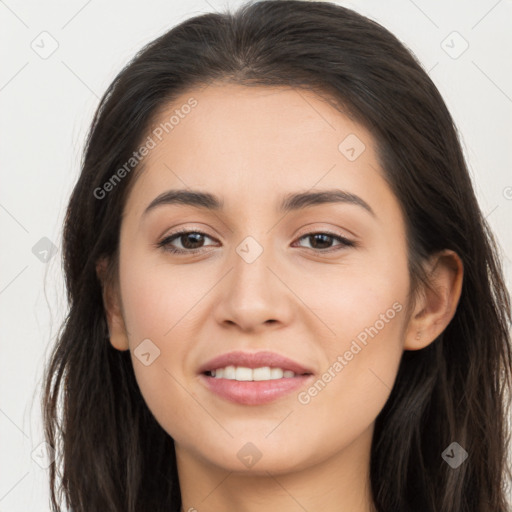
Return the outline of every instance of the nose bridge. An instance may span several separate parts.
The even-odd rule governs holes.
[[[288,322],[288,314],[289,302],[286,298],[287,289],[276,275],[275,255],[270,243],[271,236],[261,235],[260,241],[254,236],[248,235],[236,246],[231,262],[231,271],[227,286],[223,291],[216,313],[221,315],[219,320],[233,322],[246,329],[252,329],[270,320],[284,322]]]
[[[233,258],[233,278],[235,286],[243,292],[255,291],[259,294],[266,291],[270,291],[272,285],[269,281],[274,277],[268,267],[272,267],[272,263],[276,259],[270,244],[270,236],[259,235],[257,240],[256,236],[248,235],[236,246]]]

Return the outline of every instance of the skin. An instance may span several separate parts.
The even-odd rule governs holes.
[[[126,201],[121,229],[119,286],[103,290],[112,344],[118,350],[130,350],[137,382],[151,412],[175,442],[184,511],[271,511],[287,512],[307,510],[370,512],[373,506],[369,488],[370,449],[375,419],[389,398],[403,351],[422,349],[434,340],[452,319],[460,295],[463,269],[458,255],[446,250],[425,263],[430,270],[434,291],[425,290],[406,315],[410,289],[404,219],[398,201],[383,178],[372,135],[311,92],[291,89],[214,84],[185,93],[154,120],[154,126],[168,119],[175,109],[193,96],[199,103],[144,159],[144,170]],[[299,403],[297,391],[266,405],[242,405],[229,402],[209,391],[198,378],[198,367],[212,357],[235,349],[251,352],[270,349],[313,369],[316,381],[350,348],[353,340],[397,303],[403,307],[367,343],[308,404]],[[315,205],[282,215],[275,208],[285,194],[336,188],[356,194],[372,207],[374,216],[358,205],[337,203]],[[161,205],[142,218],[143,209],[160,193],[175,188],[199,189],[222,197],[225,210],[214,212],[186,205]],[[173,255],[154,244],[181,228],[205,233],[198,254]],[[355,134],[366,146],[358,158],[351,162],[337,147],[350,134]],[[248,235],[254,238],[264,251],[249,264],[235,250]],[[147,338],[161,351],[159,357],[146,367],[133,352]],[[257,446],[262,458],[247,468],[236,455],[248,441]],[[320,244],[306,234],[327,232],[358,242],[358,247],[343,246],[333,237]],[[172,245],[185,250],[187,239],[175,239]],[[98,276],[105,267],[104,261],[98,263]]]

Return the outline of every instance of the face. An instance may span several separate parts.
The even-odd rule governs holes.
[[[144,169],[126,201],[121,229],[119,279],[122,316],[127,333],[126,342],[115,342],[118,349],[130,349],[137,382],[152,414],[175,441],[177,452],[225,470],[243,471],[261,457],[251,470],[277,472],[311,466],[338,453],[371,430],[390,393],[404,347],[409,280],[404,220],[397,200],[383,178],[371,134],[311,92],[291,89],[214,84],[185,93],[156,118],[150,135],[155,145],[144,158]],[[196,196],[162,199],[163,193],[180,190],[210,195],[199,203]],[[175,114],[173,126],[162,133],[161,125]]]

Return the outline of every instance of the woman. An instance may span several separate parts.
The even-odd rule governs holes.
[[[213,511],[298,510],[506,512],[506,393],[511,383],[510,303],[493,237],[478,207],[453,121],[437,89],[409,51],[382,26],[346,8],[323,2],[263,1],[242,6],[236,13],[202,15],[185,21],[145,47],[111,84],[98,107],[88,138],[81,173],[68,206],[63,241],[65,269],[70,311],[46,371],[44,410],[47,441],[61,454],[62,474],[50,467],[51,506],[60,511],[57,492],[74,511]]]

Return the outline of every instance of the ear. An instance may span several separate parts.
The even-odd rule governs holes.
[[[424,287],[421,292],[411,316],[407,329],[404,346],[404,350],[419,350],[430,344],[443,332],[454,316],[461,294],[463,275],[463,265],[461,259],[454,251],[444,250],[433,255],[429,263],[429,279],[432,287]]]
[[[113,347],[121,351],[129,350],[127,331],[121,309],[120,304],[120,299],[117,287],[112,282],[107,273],[108,265],[108,259],[102,258],[96,263],[96,272],[102,286],[103,296],[103,300],[109,331],[109,339]]]

